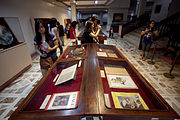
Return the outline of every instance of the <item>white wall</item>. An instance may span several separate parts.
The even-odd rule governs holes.
[[[108,16],[107,12],[106,14],[105,12],[102,17],[102,22],[107,22]]]
[[[107,30],[109,30],[110,26],[112,23],[114,13],[123,13],[123,21],[127,21],[128,12],[130,5],[130,0],[115,0],[110,6],[108,10],[108,15],[107,26]]]
[[[71,12],[64,7],[59,7],[55,5],[49,3],[42,0],[1,0],[0,3],[0,17],[18,17],[19,19],[23,34],[28,47],[30,52],[30,54],[34,53],[35,51],[33,43],[34,33],[33,35],[33,30],[31,25],[30,18],[49,18],[54,17],[58,19],[58,22],[59,20],[61,24],[64,23],[64,19],[70,19],[71,17]]]
[[[152,12],[151,16],[151,20],[156,20],[154,21],[158,22],[162,20],[167,17],[169,4],[171,1],[172,0],[155,0],[154,3]],[[156,5],[162,5],[160,12],[161,13],[155,13],[154,14],[155,10]]]
[[[91,17],[91,14],[82,14],[81,19],[88,19],[86,18]]]

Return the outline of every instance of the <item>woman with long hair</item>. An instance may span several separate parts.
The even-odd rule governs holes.
[[[52,18],[51,20],[50,29],[51,27],[50,32],[51,33],[55,35],[59,45],[60,53],[61,55],[63,53],[62,42],[59,35],[59,30],[57,26],[57,19],[56,18]]]
[[[86,43],[96,43],[95,39],[97,38],[101,29],[101,26],[99,25],[97,25],[97,32],[96,33],[93,31],[94,27],[94,23],[91,21],[87,21],[85,28],[85,30],[83,34],[81,44]]]
[[[158,35],[158,31],[157,30],[156,31],[154,27],[155,25],[155,21],[153,20],[151,21],[150,21],[147,27],[141,32],[142,40],[142,53],[141,57],[142,55],[141,59],[145,61],[146,60],[151,46],[153,41],[153,37]]]
[[[58,48],[58,43],[55,36],[49,33],[48,28],[48,27],[43,21],[39,20],[35,22],[35,28],[36,36],[34,38],[34,44],[37,51],[40,55],[40,63],[41,71],[43,75],[46,73],[53,63],[54,62],[55,62],[57,58],[56,52],[57,46]]]

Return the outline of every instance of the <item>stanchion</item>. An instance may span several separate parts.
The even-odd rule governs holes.
[[[164,73],[164,76],[168,78],[174,78],[175,76],[171,74],[174,67],[178,58],[180,51],[178,51],[176,55],[175,59],[169,72],[170,73]]]
[[[154,65],[156,63],[153,61],[156,48],[157,44],[154,43],[154,47],[151,59],[151,60],[146,62],[149,64]]]

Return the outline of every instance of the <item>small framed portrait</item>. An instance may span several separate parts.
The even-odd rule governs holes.
[[[123,19],[123,13],[114,13],[113,18],[113,22],[121,22]]]

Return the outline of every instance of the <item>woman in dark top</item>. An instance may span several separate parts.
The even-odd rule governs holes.
[[[84,32],[82,38],[81,44],[88,43],[97,43],[93,40],[96,39],[101,29],[101,27],[99,24],[97,27],[98,29],[96,33],[94,32],[93,31],[94,27],[94,23],[91,21],[87,21],[86,27]]]
[[[145,61],[147,58],[151,45],[153,41],[153,37],[154,35],[157,36],[158,35],[158,31],[156,29],[155,31],[154,24],[155,26],[155,21],[153,20],[151,21],[150,22],[146,28],[141,32],[142,40],[142,55],[141,59]]]
[[[58,48],[58,43],[55,36],[54,35],[49,33],[48,30],[48,26],[44,23],[42,22],[44,21],[36,21],[35,24],[35,28],[36,36],[34,38],[34,43],[35,47],[37,50],[37,51],[40,55],[40,65],[42,74],[44,75],[48,70],[51,66],[53,62],[55,62],[57,58],[56,52],[57,46]]]
[[[56,18],[52,18],[51,20],[50,29],[51,27],[50,32],[52,35],[53,33],[56,38],[57,39],[60,51],[60,54],[64,53],[63,52],[62,42],[59,35],[59,30],[57,26],[57,19]]]

